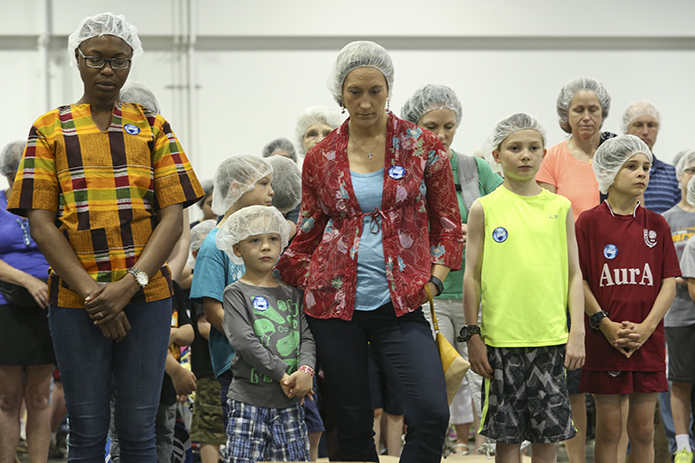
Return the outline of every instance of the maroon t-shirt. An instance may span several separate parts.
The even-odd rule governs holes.
[[[576,223],[576,229],[581,270],[600,306],[614,322],[629,321],[640,323],[647,317],[660,290],[662,279],[680,276],[679,265],[668,224],[661,215],[638,206],[634,215],[613,215],[606,201],[599,205],[582,213]],[[590,330],[586,316],[586,362],[583,368],[587,370],[608,371],[665,371],[665,346],[663,320],[644,345],[628,359],[611,346],[601,332]]]

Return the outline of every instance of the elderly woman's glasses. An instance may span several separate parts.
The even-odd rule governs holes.
[[[78,46],[77,50],[85,62],[88,67],[96,69],[100,69],[104,67],[108,61],[113,70],[125,70],[129,68],[131,63],[131,58],[115,58],[107,59],[102,57],[90,56],[85,56]]]

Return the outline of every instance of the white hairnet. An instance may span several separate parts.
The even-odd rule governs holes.
[[[206,199],[212,194],[214,187],[214,183],[212,179],[201,180],[200,182],[202,189],[203,187],[204,195],[197,203],[198,207],[202,209]]]
[[[695,150],[688,150],[684,152],[683,151],[678,160],[674,159],[677,179],[680,181],[685,170],[691,167],[695,167]]]
[[[0,155],[0,173],[4,176],[9,176],[14,178],[17,172],[22,154],[26,144],[26,140],[16,140],[4,146]]]
[[[624,112],[622,120],[622,127],[623,133],[628,133],[628,129],[631,122],[637,118],[643,116],[649,116],[653,118],[660,124],[661,122],[660,115],[657,109],[652,104],[647,101],[637,101],[639,102],[632,103]]]
[[[295,130],[295,142],[299,152],[302,156],[306,154],[304,147],[304,137],[309,127],[318,124],[324,124],[335,130],[340,125],[341,117],[338,112],[325,106],[312,106],[304,109],[298,114]]]
[[[651,163],[653,159],[652,154],[647,145],[638,137],[629,134],[615,137],[604,141],[599,147],[594,155],[592,165],[601,193],[606,194],[609,188],[614,182],[616,176],[625,163],[634,155],[638,153],[642,153],[646,155]]]
[[[571,101],[578,92],[585,90],[593,92],[598,97],[602,110],[602,125],[609,113],[611,99],[608,93],[602,84],[598,81],[590,77],[582,76],[570,81],[563,86],[557,99],[556,106],[560,127],[567,133],[572,133],[568,118]]]
[[[457,120],[457,124],[460,123],[462,115],[462,106],[456,94],[449,86],[429,84],[415,91],[415,93],[404,103],[401,109],[401,118],[407,121],[417,124],[420,119],[428,112],[438,109],[449,109],[456,113]]]
[[[691,180],[688,185],[687,189],[686,200],[691,206],[695,206],[695,181]]]
[[[343,102],[342,92],[344,82],[347,76],[352,70],[363,67],[370,67],[378,69],[384,75],[390,95],[393,87],[394,75],[394,70],[391,58],[388,52],[380,45],[374,42],[368,41],[355,41],[346,45],[340,52],[329,77],[328,87],[334,98],[337,103],[342,106]]]
[[[283,156],[272,156],[266,160],[272,165],[273,173],[272,187],[274,191],[271,204],[284,214],[294,209],[301,202],[301,173],[299,168],[295,162]]]
[[[539,132],[542,137],[544,147],[547,143],[546,134],[545,130],[535,117],[526,113],[515,113],[500,121],[496,126],[491,140],[492,149],[491,151],[497,150],[503,141],[509,136],[518,131],[529,129]]]
[[[84,18],[77,30],[69,36],[67,49],[69,57],[69,64],[74,67],[75,59],[75,49],[84,41],[97,36],[110,35],[119,37],[131,47],[133,51],[131,59],[133,60],[143,54],[143,50],[141,42],[137,34],[137,28],[127,22],[123,15],[115,15],[109,12],[107,12]]]
[[[136,103],[141,105],[148,109],[160,114],[160,108],[159,103],[151,89],[144,85],[138,82],[129,82],[123,86],[120,92],[120,98],[123,102]]]
[[[684,155],[691,151],[692,150],[687,149],[685,150],[679,151],[674,157],[672,161],[673,166],[676,167]]]
[[[265,158],[272,156],[275,150],[279,149],[284,151],[288,153],[293,161],[297,162],[297,157],[296,150],[293,144],[289,139],[285,138],[278,138],[273,140],[264,146],[262,152],[262,156]]]
[[[217,223],[215,219],[209,219],[201,222],[191,228],[190,233],[190,252],[197,252],[201,247],[203,242],[211,230],[215,228],[216,224]]]
[[[289,239],[290,227],[287,221],[279,210],[274,207],[256,205],[246,207],[234,213],[225,223],[221,225],[216,236],[216,242],[218,249],[225,251],[233,262],[237,264],[244,264],[243,259],[235,255],[233,251],[233,246],[251,236],[273,233],[279,234],[281,239],[281,250],[287,246]]]
[[[223,215],[240,199],[242,195],[254,188],[255,184],[260,180],[273,172],[272,166],[264,159],[249,155],[242,155],[229,158],[221,163],[216,172],[214,179],[214,186],[212,194],[212,211],[219,216]]]

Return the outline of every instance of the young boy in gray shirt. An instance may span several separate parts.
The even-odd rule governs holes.
[[[218,248],[226,251],[234,263],[244,263],[246,271],[243,276],[225,289],[223,302],[224,310],[223,329],[236,354],[231,364],[233,376],[228,395],[229,418],[227,428],[227,463],[241,463],[261,461],[309,461],[309,445],[302,401],[312,388],[315,360],[315,345],[304,316],[302,306],[302,295],[298,290],[278,283],[272,275],[273,268],[289,239],[289,225],[277,208],[264,206],[249,206],[233,214],[218,232],[216,239]]]

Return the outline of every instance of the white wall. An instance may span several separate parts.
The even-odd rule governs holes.
[[[654,152],[667,161],[681,149],[694,148],[688,116],[695,103],[691,77],[695,72],[695,38],[692,26],[695,3],[689,0],[656,3],[644,0],[607,2],[586,0],[580,10],[576,3],[540,0],[534,2],[453,0],[428,2],[355,0],[347,2],[261,0],[255,1],[171,0],[105,2],[101,0],[0,0],[0,78],[6,110],[0,116],[4,136],[0,144],[25,137],[33,120],[51,107],[76,101],[81,96],[81,83],[75,70],[67,65],[66,39],[84,16],[106,11],[122,13],[138,27],[146,52],[133,68],[130,78],[151,86],[201,178],[211,178],[219,161],[233,154],[258,154],[265,142],[280,136],[293,137],[296,114],[305,106],[321,104],[336,107],[326,87],[327,74],[341,46],[354,39],[376,39],[392,53],[396,71],[391,107],[397,114],[406,98],[417,88],[427,83],[447,84],[456,90],[464,106],[464,118],[453,147],[470,154],[480,147],[498,120],[516,110],[534,113],[547,128],[551,145],[565,137],[557,124],[554,102],[563,83],[583,73],[603,81],[614,102],[603,129],[619,132],[621,111],[633,100],[650,99],[662,112],[662,128]],[[189,32],[195,41],[190,77],[186,72],[189,57],[184,54]],[[50,39],[47,66],[36,44],[43,33]],[[190,79],[193,94],[190,107],[185,97]]]

